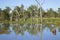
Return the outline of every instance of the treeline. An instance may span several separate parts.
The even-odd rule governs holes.
[[[26,9],[24,9],[24,5],[20,5],[22,6],[15,6],[15,7],[12,11],[10,7],[6,7],[6,8],[2,10],[0,7],[0,21],[3,20],[10,20],[10,18],[11,16],[13,20],[17,18],[20,18],[18,19],[23,18],[32,18],[30,17],[39,18],[40,16],[40,8],[42,12],[42,17],[45,18],[52,18],[50,17],[56,18],[60,18],[60,9],[59,7],[57,11],[55,11],[51,8],[46,11],[42,8],[37,7],[36,5],[32,5],[30,6]]]

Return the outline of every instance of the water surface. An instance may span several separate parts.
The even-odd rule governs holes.
[[[4,23],[0,23],[0,40],[60,40],[60,25],[50,24],[43,24],[42,30],[41,28],[40,30],[40,25],[35,24],[31,25],[33,24],[26,25],[28,24],[19,25],[21,24],[14,24]]]

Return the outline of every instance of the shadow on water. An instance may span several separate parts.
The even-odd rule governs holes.
[[[8,34],[9,35],[12,36],[12,38],[10,36],[9,39],[12,39],[13,38],[13,40],[15,39],[13,37],[17,35],[19,35],[17,36],[18,38],[16,38],[16,40],[20,39],[20,40],[25,40],[26,39],[26,40],[41,40],[40,35],[42,37],[42,40],[44,40],[44,39],[47,40],[48,38],[53,39],[54,36],[53,35],[57,36],[57,37],[54,38],[57,39],[58,36],[58,39],[60,39],[59,36],[60,34],[59,33],[60,33],[60,25],[55,25],[55,24],[44,24],[42,25],[42,29],[40,28],[41,24],[28,24],[28,25],[27,24],[20,25],[20,24],[9,24],[9,23],[0,23],[0,35],[2,35],[0,36],[1,40],[2,40],[1,36],[3,36],[3,37],[8,37],[7,35],[3,36],[3,34]],[[19,38],[20,36],[21,38]],[[50,37],[47,37],[50,36]],[[23,37],[23,36],[25,36]],[[12,35],[13,35],[13,36]],[[27,38],[28,37],[28,38]],[[46,38],[47,38],[47,39]]]

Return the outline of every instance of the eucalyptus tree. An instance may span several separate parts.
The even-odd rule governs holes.
[[[51,7],[48,11],[47,9],[47,17],[54,17],[55,13],[54,15],[54,11]]]
[[[54,18],[58,17],[58,13],[51,8],[48,10],[47,9],[47,13],[49,17],[54,17]]]
[[[19,6],[15,6],[15,7],[12,11],[10,15],[12,20],[10,21],[16,21],[17,20],[17,16],[19,16],[18,13],[16,13],[20,11],[20,7]],[[16,12],[16,11],[17,11],[17,12]]]
[[[20,16],[20,12],[19,14],[20,10],[20,7],[19,6],[15,6],[14,10],[16,13],[16,15]]]
[[[1,16],[2,9],[0,7],[0,14]]]
[[[25,12],[24,5],[22,3],[21,5],[20,9],[21,7],[20,12],[23,16],[24,21],[25,23]]]
[[[0,7],[0,17],[1,15],[2,9]]]
[[[37,13],[37,11],[38,7],[36,5],[32,5],[28,7],[27,10],[29,13],[30,11],[30,15],[34,17]]]
[[[37,12],[38,8],[36,5],[32,5],[28,7],[27,10],[29,12],[30,16],[31,19],[32,17],[32,23],[33,21],[33,20],[38,11]]]
[[[54,12],[54,16],[55,18],[58,17],[59,14],[55,11]]]
[[[15,7],[13,11],[13,13],[15,16],[16,20],[20,21],[18,20],[23,17],[24,21],[25,21],[24,15],[25,9],[24,10],[24,5],[19,6],[21,7],[17,6]]]
[[[24,17],[26,22],[27,18],[30,18],[30,15],[28,11],[26,10],[24,10]]]
[[[58,17],[60,17],[60,8],[58,8]]]
[[[43,17],[45,17],[46,12],[42,9],[44,8],[41,8],[42,16]]]
[[[58,8],[58,13],[60,13],[60,8]]]
[[[2,9],[0,7],[0,19],[1,21],[1,17],[2,13],[1,15]]]
[[[20,10],[20,7],[19,6],[15,6],[14,11],[13,9],[13,13],[15,17],[16,21],[19,21],[20,17],[20,12],[19,14]]]
[[[13,10],[11,14],[12,18],[12,21],[15,21],[16,17],[16,12]]]
[[[3,15],[5,20],[10,20],[10,16],[9,15],[11,8],[10,7],[6,7],[3,11],[2,9],[2,13]]]

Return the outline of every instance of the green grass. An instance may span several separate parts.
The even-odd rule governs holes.
[[[22,17],[17,23],[19,22],[19,24],[25,24],[23,23],[32,24],[30,23],[36,24],[40,24],[41,23],[40,20],[41,22],[40,18],[36,18],[35,17],[33,21],[32,22],[32,18],[28,18],[24,23],[24,19]],[[56,23],[60,24],[60,18],[43,18],[42,24],[43,22],[43,24],[46,23],[48,24],[49,22],[49,24],[53,23],[58,24]],[[0,21],[0,23],[6,22],[4,21]],[[38,19],[38,23],[37,20],[37,19]],[[9,20],[8,22],[10,22]]]

